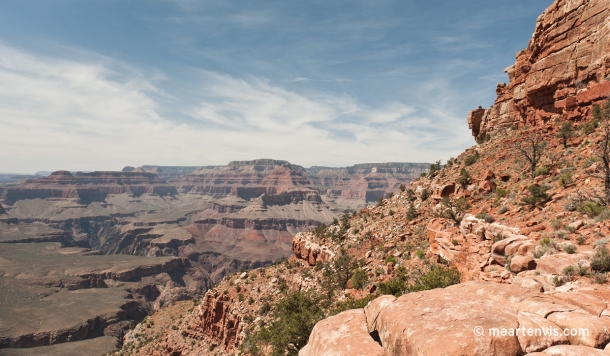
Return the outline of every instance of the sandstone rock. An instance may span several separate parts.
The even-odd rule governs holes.
[[[496,185],[493,181],[487,180],[480,182],[479,186],[479,190],[485,193],[489,193],[495,190],[496,189]]]
[[[507,247],[512,244],[517,243],[529,243],[529,240],[525,236],[519,235],[515,235],[499,241],[494,244],[491,249],[493,258],[499,265],[503,266],[505,265],[507,256],[510,256],[506,252]]]
[[[497,98],[493,106],[482,113],[480,109],[468,115],[468,123],[475,138],[483,137],[503,130],[512,125],[541,125],[555,116],[571,119],[582,119],[586,108],[610,94],[610,83],[604,80],[610,70],[606,64],[607,56],[610,51],[610,24],[607,20],[610,14],[610,4],[609,0],[578,1],[556,0],[538,19],[534,34],[526,49],[517,54],[516,63],[505,70],[509,78],[509,85],[500,85],[497,89]]]
[[[367,322],[367,328],[369,333],[373,333],[376,328],[376,322],[378,317],[381,310],[387,307],[393,303],[397,298],[393,296],[389,295],[385,295],[379,297],[368,303],[364,310]]]
[[[606,345],[610,340],[610,319],[597,317],[587,313],[575,311],[576,312],[561,312],[553,313],[548,316],[548,320],[554,323],[563,329],[571,329],[570,333],[567,337],[572,345],[580,345],[598,348]]]
[[[484,172],[481,177],[482,180],[490,180],[495,178],[495,174],[490,170],[488,170]]]
[[[552,255],[546,255],[542,257],[538,260],[536,269],[540,271],[544,272],[548,274],[561,275],[564,268],[568,266],[577,266],[580,260],[587,260],[582,255],[576,254],[571,254],[559,253]]]
[[[292,249],[294,254],[297,258],[302,259],[308,262],[310,266],[315,266],[318,261],[324,262],[331,258],[335,254],[327,247],[311,241],[308,235],[301,234],[297,234],[292,241]]]
[[[567,293],[559,293],[555,296],[569,304],[577,306],[587,311],[593,315],[597,316],[601,316],[603,311],[607,309],[607,304],[603,301],[590,295],[585,293],[573,292]]]
[[[561,345],[557,346],[554,346],[543,351],[529,354],[526,356],[549,356],[547,355],[556,356],[608,356],[608,353],[601,350],[589,347],[584,346],[568,345]]]
[[[515,273],[522,272],[520,271],[532,270],[536,268],[536,262],[532,259],[534,258],[527,256],[517,255],[513,257],[512,256],[510,266],[510,270]]]
[[[584,226],[584,222],[582,220],[578,220],[578,221],[573,222],[569,224],[568,223],[568,227],[573,228],[571,229],[577,230],[582,227]]]
[[[563,331],[556,325],[546,319],[535,314],[520,312],[517,316],[520,328],[524,331],[516,334],[522,349],[525,352],[533,352],[543,350],[555,345],[569,344],[568,339],[563,335]],[[536,330],[541,330],[541,333],[536,334]]]
[[[410,294],[401,297],[381,310],[376,321],[376,327],[381,343],[388,354],[433,355],[518,355],[521,347],[516,337],[482,335],[478,336],[473,333],[474,327],[479,326],[486,330],[501,325],[507,328],[517,328],[519,324],[517,319],[515,310],[508,306],[497,302],[460,286],[449,287],[449,288]],[[481,285],[468,283],[470,288],[485,287]]]
[[[367,320],[362,309],[346,311],[317,323],[311,334],[307,345],[299,351],[299,356],[383,356],[387,355],[383,348],[369,335],[367,328]]]
[[[205,296],[199,307],[198,312],[201,322],[200,326],[204,334],[213,339],[222,342],[223,347],[228,351],[234,350],[239,344],[243,336],[242,332],[244,325],[241,321],[241,316],[231,313],[230,309],[231,305],[229,297],[218,292],[214,293],[208,292]]]

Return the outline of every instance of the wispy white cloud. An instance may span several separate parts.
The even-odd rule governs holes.
[[[200,84],[194,95],[195,101],[185,104],[182,114],[192,119],[188,123],[164,117],[158,87],[123,66],[91,60],[73,61],[36,55],[0,44],[0,124],[4,138],[0,142],[0,159],[3,163],[2,171],[25,171],[61,169],[84,170],[119,169],[124,165],[158,164],[187,165],[222,164],[232,160],[273,157],[304,165],[345,165],[368,161],[431,161],[442,155],[449,155],[446,149],[454,149],[450,143],[460,140],[443,131],[454,118],[429,118],[411,106],[395,101],[373,106],[367,105],[348,95],[314,91],[301,94],[288,90],[259,77],[238,78],[209,71],[196,71]],[[447,143],[439,148],[427,144],[443,136]]]

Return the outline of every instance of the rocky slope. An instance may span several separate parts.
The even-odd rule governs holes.
[[[498,99],[492,108],[470,112],[467,121],[480,143],[413,183],[411,188],[341,219],[329,227],[298,234],[292,243],[293,256],[279,265],[228,275],[198,303],[177,304],[171,309],[159,311],[125,337],[125,346],[117,355],[377,355],[610,355],[610,293],[608,288],[610,211],[604,202],[604,172],[610,171],[609,160],[600,159],[600,143],[604,143],[604,116],[610,119],[607,61],[609,40],[608,0],[556,0],[538,19],[534,36],[527,49],[518,54],[516,65],[508,69],[511,82],[498,88]],[[533,139],[544,143],[534,170],[525,155]],[[595,103],[609,108],[605,111],[594,108]],[[570,122],[576,130],[564,130]]]

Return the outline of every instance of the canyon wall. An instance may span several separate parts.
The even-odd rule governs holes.
[[[486,110],[478,109],[471,112],[468,117],[468,123],[474,137],[480,140],[510,127],[534,126],[553,121],[580,121],[590,117],[592,104],[601,103],[610,93],[610,10],[610,0],[557,0],[537,20],[533,36],[526,48],[517,54],[515,64],[505,70],[509,78],[509,84],[499,83],[496,90],[497,98],[492,107]]]

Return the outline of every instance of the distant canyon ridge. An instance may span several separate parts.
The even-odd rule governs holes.
[[[225,166],[180,167],[156,166],[126,167],[121,171],[79,172],[58,171],[46,176],[24,177],[0,174],[0,254],[0,301],[8,307],[0,308],[0,343],[0,348],[18,348],[64,344],[68,341],[93,340],[104,348],[120,339],[126,330],[153,310],[175,301],[198,297],[229,273],[270,264],[291,255],[291,240],[295,234],[341,217],[346,212],[355,211],[411,182],[429,169],[427,163],[395,163],[361,164],[341,168],[317,167],[305,168],[282,160],[260,159],[249,161],[232,162]],[[65,352],[59,345],[58,354]],[[93,302],[100,308],[91,308]]]

